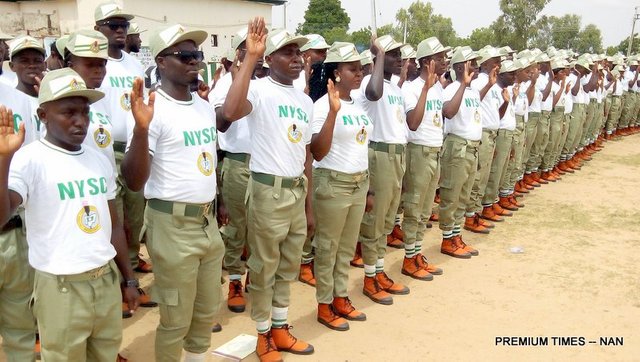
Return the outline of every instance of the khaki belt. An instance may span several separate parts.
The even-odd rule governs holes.
[[[376,151],[384,152],[389,153],[400,154],[404,153],[405,149],[405,145],[401,144],[391,144],[387,143],[370,141],[369,144],[369,148],[370,148]]]
[[[304,179],[302,176],[293,178],[284,177],[280,177],[269,174],[259,173],[255,172],[251,172],[251,178],[257,182],[261,183],[268,186],[275,186],[277,178],[281,178],[281,182],[280,186],[286,188],[293,188],[304,185]]]
[[[174,208],[174,205],[184,205],[184,212],[179,212],[180,216],[193,217],[201,217],[208,214],[212,207],[213,201],[209,203],[203,204],[196,204],[184,203],[168,201],[157,199],[148,199],[147,205],[151,208],[157,211],[173,215],[176,214],[176,209],[178,210],[181,208]]]
[[[324,168],[318,168],[314,171],[322,175],[330,175],[333,179],[341,181],[358,183],[364,180],[368,179],[369,175],[368,171],[365,171],[351,174],[337,171]]]
[[[225,154],[225,158],[226,157],[233,160],[241,162],[246,163],[250,160],[250,155],[245,153],[232,153],[228,152]]]
[[[448,138],[453,138],[465,141],[467,146],[469,146],[466,148],[476,149],[480,146],[481,142],[481,140],[474,141],[470,140],[468,140],[455,134],[451,133],[445,136],[445,141],[447,137]]]
[[[126,143],[124,142],[120,142],[114,141],[113,146],[115,152],[117,152],[124,153],[126,149]]]
[[[95,268],[85,272],[77,274],[67,275],[56,275],[40,271],[38,272],[44,275],[51,278],[58,278],[62,281],[75,282],[94,280],[112,272],[112,268],[110,267],[109,262],[101,267]]]

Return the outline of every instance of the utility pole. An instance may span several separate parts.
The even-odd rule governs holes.
[[[372,35],[376,37],[377,37],[377,23],[376,19],[377,15],[376,8],[376,0],[371,0],[372,16]]]
[[[636,20],[640,19],[640,14],[637,12],[640,7],[636,6],[635,9],[634,16],[633,14],[632,27],[631,34],[629,38],[629,43],[627,53],[627,57],[631,55],[632,47],[635,31],[635,26]]]
[[[288,2],[285,2],[283,5],[283,10],[284,14],[283,18],[284,24],[283,28],[287,30],[288,23],[287,22],[287,8]]]

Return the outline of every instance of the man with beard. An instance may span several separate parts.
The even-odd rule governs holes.
[[[131,22],[130,25],[125,42],[125,47],[124,51],[129,54],[132,53],[140,53],[142,41],[141,43],[140,34],[145,31],[140,31],[138,24]]]

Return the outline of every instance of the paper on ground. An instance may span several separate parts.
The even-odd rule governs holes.
[[[219,347],[212,352],[213,355],[217,355],[226,358],[237,361],[240,361],[255,351],[257,342],[257,336],[253,335],[244,334],[240,334],[228,342]]]

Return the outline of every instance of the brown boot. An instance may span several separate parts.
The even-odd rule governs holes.
[[[390,235],[387,235],[387,246],[398,249],[402,249],[404,247],[403,245],[403,241],[398,239],[394,238],[392,234],[388,234]]]
[[[331,329],[339,331],[345,331],[349,330],[349,325],[347,321],[343,318],[339,316],[335,313],[331,304],[318,303],[317,321]]]
[[[487,220],[481,218],[479,214],[476,214],[477,222],[482,226],[483,226],[488,229],[492,229],[495,228],[495,225],[491,222]]]
[[[451,238],[443,238],[441,246],[441,253],[457,258],[467,259],[471,258],[472,255],[461,247],[456,243],[453,237]]]
[[[256,347],[256,354],[261,362],[282,362],[283,360],[281,355],[276,346],[273,337],[271,330],[265,333],[258,333],[258,337]]]
[[[493,210],[496,215],[503,216],[512,217],[513,215],[513,213],[512,212],[507,210],[500,206],[498,202],[497,202],[492,205]]]
[[[501,208],[512,211],[517,211],[518,209],[518,207],[517,207],[511,203],[507,197],[500,196],[499,198],[499,202],[498,203]]]
[[[316,280],[314,274],[313,267],[314,269],[313,261],[309,263],[305,263],[301,264],[300,268],[299,281],[300,281],[314,287],[316,286]]]
[[[400,226],[399,225],[395,225],[393,229],[391,234],[394,238],[399,240],[402,241],[404,240],[404,234]]]
[[[523,185],[523,181],[521,180],[517,182],[515,187],[515,191],[522,194],[525,194],[531,192]]]
[[[401,271],[402,274],[407,275],[415,279],[426,281],[430,281],[433,280],[433,276],[423,268],[421,264],[416,255],[408,258],[406,256],[403,260],[403,265]]]
[[[575,171],[570,166],[570,165],[569,161],[563,161],[558,165],[558,169],[566,173],[575,173]]]
[[[507,198],[510,203],[515,206],[519,208],[523,208],[525,205],[517,200],[515,196],[513,194],[507,197]]]
[[[435,213],[432,213],[429,219],[429,221],[438,222],[439,222],[439,215]]]
[[[387,276],[387,275],[384,271],[382,272],[376,273],[375,278],[378,283],[382,289],[391,294],[402,295],[410,294],[408,293],[410,292],[409,288],[399,283],[395,282]]]
[[[484,207],[482,212],[481,215],[482,218],[495,222],[503,222],[504,218],[496,214],[495,213],[492,206],[486,206],[488,207]]]
[[[385,305],[389,305],[393,304],[392,296],[388,293],[380,286],[375,277],[369,277],[365,276],[364,279],[363,294],[370,298],[374,302]]]
[[[286,323],[283,327],[272,327],[271,331],[276,348],[280,351],[283,351],[295,354],[306,355],[312,354],[314,351],[314,347],[307,343],[294,337],[289,331],[292,328]]]
[[[561,176],[566,174],[566,172],[560,169],[558,164],[550,171],[555,175],[560,179],[561,179]]]
[[[536,181],[533,175],[535,174],[533,173],[528,173],[524,175],[523,181],[528,185],[534,187],[540,187],[540,183]]]
[[[478,250],[464,243],[464,242],[461,235],[457,235],[453,237],[454,241],[458,247],[463,249],[466,253],[467,252],[473,256],[478,256],[479,254]]]
[[[416,257],[421,267],[431,274],[434,275],[442,275],[444,271],[440,268],[434,265],[429,263],[424,255],[420,253],[416,253]]]
[[[357,241],[355,253],[353,258],[350,262],[351,266],[360,268],[364,268],[364,263],[362,258],[361,243]]]
[[[243,293],[243,288],[241,280],[233,280],[229,282],[228,302],[227,303],[229,310],[235,313],[241,313],[245,311],[246,304],[245,299]]]
[[[538,172],[534,172],[533,174],[532,172],[532,176],[535,181],[541,184],[548,184],[549,182],[541,177],[541,176]]]
[[[334,312],[338,315],[348,320],[355,321],[366,321],[366,314],[355,309],[352,304],[348,297],[334,297],[333,304],[332,302]]]
[[[465,222],[463,227],[464,229],[475,233],[484,234],[489,234],[490,230],[487,228],[481,225],[480,224],[478,220],[479,218],[477,214],[471,217],[465,217]]]
[[[543,180],[549,182],[555,182],[558,180],[548,171],[544,171],[541,176],[541,180]]]

